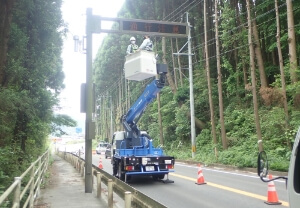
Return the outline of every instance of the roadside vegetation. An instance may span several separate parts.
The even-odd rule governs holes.
[[[48,136],[52,133],[58,135],[63,134],[62,126],[75,126],[76,122],[67,115],[56,115],[53,110],[60,108],[59,104],[58,95],[64,87],[64,74],[62,70],[62,64],[61,53],[65,28],[60,9],[62,2],[61,0],[50,1],[36,0],[36,1],[24,0],[16,1],[14,0],[8,1],[0,1],[0,109],[0,194],[11,184],[16,176],[20,176],[30,165],[34,161],[49,147],[49,143]]]
[[[220,163],[240,167],[256,167],[257,163],[258,148],[253,111],[250,104],[249,107],[241,107],[233,109],[229,106],[225,113],[226,128],[228,143],[228,147],[226,150],[222,148],[220,134],[218,134],[218,143],[214,144],[212,140],[211,129],[209,126],[201,131],[196,138],[196,152],[194,160],[190,157],[192,153],[189,124],[189,118],[182,116],[172,117],[170,112],[169,116],[163,116],[164,133],[168,131],[170,133],[164,135],[165,141],[164,146],[165,152],[169,155],[175,156],[177,159],[192,160],[207,164]],[[269,108],[261,107],[259,112],[260,114],[263,137],[264,150],[268,152],[270,163],[270,168],[274,170],[287,171],[289,164],[289,160],[293,143],[299,126],[299,111],[292,111],[290,126],[290,130],[285,128],[284,119],[284,113],[282,108],[276,107]],[[157,111],[157,100],[148,109],[141,121],[140,128],[149,132],[154,141],[155,146],[160,145],[159,134],[159,126],[155,118]],[[162,94],[169,90],[167,87]],[[169,139],[171,137],[174,139]]]

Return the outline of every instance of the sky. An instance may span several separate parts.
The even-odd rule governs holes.
[[[74,43],[73,36],[77,34],[80,38],[84,36],[85,32],[86,17],[85,14],[87,8],[92,8],[94,15],[99,15],[103,17],[117,17],[117,13],[121,8],[125,0],[64,0],[62,11],[64,21],[68,26],[68,30],[69,32],[67,36],[64,40],[64,46],[62,55],[63,63],[63,70],[65,74],[65,81],[64,79],[65,88],[62,92],[60,98],[60,105],[62,108],[58,113],[69,115],[78,122],[78,126],[84,128],[85,118],[85,114],[80,112],[80,87],[81,83],[85,83],[86,79],[85,72],[86,74],[86,55],[79,52],[74,52]],[[106,34],[101,34],[99,35],[93,34],[93,58],[95,58],[98,49],[101,45],[101,41]]]

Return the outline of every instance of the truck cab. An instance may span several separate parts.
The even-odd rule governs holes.
[[[116,154],[115,153],[116,147],[118,143],[118,146],[120,142],[124,140],[125,136],[125,132],[123,131],[116,131],[118,132],[114,132],[112,140],[112,147],[111,145],[112,149],[112,155]]]
[[[111,152],[115,153],[116,148],[118,145],[118,149],[120,149],[122,141],[125,142],[125,131],[116,131],[118,132],[114,132],[112,140],[112,149],[113,151]],[[148,140],[148,135],[146,131],[141,131],[141,135],[146,136],[146,137],[142,143],[144,143],[144,145],[147,145],[149,141]]]
[[[268,164],[267,154],[263,151],[259,153],[258,160],[258,174],[263,182],[267,182],[275,180],[282,178],[286,180],[287,184],[287,188],[289,197],[289,204],[290,208],[294,208],[299,207],[300,201],[300,142],[299,144],[300,136],[300,128],[299,128],[294,142],[288,173],[288,177],[277,177],[270,180],[267,180],[263,178],[267,176],[268,172],[269,165]]]

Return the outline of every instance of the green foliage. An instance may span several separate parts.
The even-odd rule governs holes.
[[[277,137],[282,137],[285,131],[285,122],[284,112],[282,108],[275,107],[270,110],[269,109],[261,110],[261,125],[262,131],[264,135],[264,139],[267,140],[271,140],[276,138]]]
[[[63,83],[64,75],[62,69],[61,50],[62,52],[62,40],[64,28],[61,12],[62,0],[51,1],[35,0],[37,1],[25,0],[15,1],[13,10],[12,21],[10,27],[10,33],[8,39],[7,61],[4,73],[0,75],[5,77],[0,86],[0,177],[1,190],[13,181],[13,177],[18,176],[47,148],[46,140],[51,131],[51,123],[53,119],[53,107],[58,104],[58,96],[60,92],[64,87]]]
[[[217,161],[215,155],[215,148],[219,148],[219,146],[218,145],[214,145],[211,138],[212,138],[211,132],[209,129],[205,129],[201,131],[201,133],[197,136],[196,141],[196,153],[195,160],[198,161],[208,164],[214,163]]]
[[[235,110],[225,116],[227,130],[228,148],[227,150],[223,150],[220,140],[216,146],[212,142],[211,130],[205,129],[196,137],[196,155],[194,160],[200,162],[207,164],[218,163],[233,165],[237,167],[256,167],[258,150],[256,133],[254,127],[254,116],[251,110],[245,110],[241,109],[239,110]],[[282,109],[278,108],[275,108],[268,111],[264,110],[260,110],[264,149],[268,152],[270,163],[270,168],[274,170],[287,171],[289,163],[289,159],[291,154],[291,149],[286,144],[288,139],[291,143],[295,138],[296,129],[286,131],[282,124],[283,118]],[[178,158],[191,160],[191,149],[189,149],[190,145],[188,141],[179,149],[173,148],[171,152]],[[218,157],[215,156],[215,147],[218,151]]]
[[[255,137],[253,138],[243,138],[239,145],[233,146],[229,148],[225,151],[221,151],[218,158],[220,163],[232,165],[239,167],[256,167],[257,159],[257,141]]]
[[[232,110],[231,108],[227,108],[225,112],[226,119],[226,123],[225,123],[227,135],[229,142],[229,146],[234,145],[238,142],[240,138],[246,138],[254,134],[255,134],[256,129],[255,131],[254,117],[252,109],[239,109],[241,110],[236,109]]]
[[[192,32],[193,58],[194,98],[196,123],[197,149],[195,160],[210,163],[216,162],[244,167],[248,166],[255,167],[257,154],[257,136],[253,105],[253,99],[251,83],[249,44],[248,39],[246,2],[242,1],[237,4],[230,1],[225,1],[219,5],[220,12],[218,34],[220,41],[221,74],[224,115],[228,149],[224,151],[221,142],[219,106],[218,80],[215,44],[215,30],[212,18],[209,18],[208,31],[208,54],[204,54],[203,5],[199,4],[189,8],[189,19],[193,27]],[[299,110],[300,102],[299,83],[292,83],[290,79],[286,7],[282,5],[279,9],[280,17],[281,39],[287,94],[289,118],[286,126],[282,102],[282,90],[276,41],[276,27],[274,2],[270,0],[251,5],[252,18],[257,26],[265,71],[271,92],[276,91],[277,99],[269,98],[271,105],[264,103],[263,94],[257,93],[262,137],[265,150],[271,152],[274,162],[273,168],[282,170],[286,169],[295,132],[300,124],[300,115]],[[177,82],[177,87],[173,87],[169,82],[160,94],[160,99],[164,145],[166,152],[182,159],[191,159],[190,128],[190,108],[188,72],[188,59],[184,56],[180,56],[182,83],[179,79],[177,56],[173,64],[172,52],[177,51],[186,43],[185,39],[166,38],[166,58],[168,65],[170,78]],[[125,114],[129,107],[139,96],[151,79],[139,82],[131,81],[125,83],[123,75],[124,57],[130,35],[120,35],[112,34],[107,36],[98,52],[94,65],[97,89],[97,95],[111,95],[115,104],[114,117]],[[182,4],[180,0],[165,1],[165,8],[159,0],[151,1],[143,1],[127,0],[119,14],[119,17],[163,20],[164,7],[166,15],[170,14]],[[160,128],[158,120],[158,103],[156,99],[145,111],[138,125],[142,130],[146,130],[154,140],[155,146],[160,144]],[[217,144],[213,144],[211,132],[211,118],[204,57],[208,55],[211,73],[212,97],[214,105],[215,118],[217,129]],[[155,52],[162,56],[162,42],[160,37],[151,37],[155,45]],[[257,91],[261,93],[259,73],[257,69]],[[213,7],[209,7],[207,11],[209,17],[213,17],[214,11]],[[294,9],[294,19],[300,18],[300,10]],[[299,40],[299,26],[295,25],[296,39]],[[180,15],[164,19],[179,21]],[[300,2],[293,2],[295,9],[300,6]],[[141,42],[141,35],[136,35],[137,43]],[[106,117],[101,120],[101,124],[109,122]],[[299,45],[296,53],[300,52]],[[116,117],[114,121],[120,121]]]
[[[178,109],[176,113],[176,128],[175,132],[178,139],[183,140],[187,138],[190,134],[189,130],[190,128],[190,123],[187,116],[185,115],[188,113],[189,109],[186,105],[182,105],[181,108]]]
[[[67,134],[62,128],[63,127],[76,127],[77,123],[77,122],[70,117],[71,116],[65,115],[57,114],[59,115],[54,115],[52,121],[52,132],[50,132],[55,134],[55,136],[61,136]]]
[[[185,87],[179,88],[174,96],[175,101],[179,103],[183,103],[187,101],[189,98],[189,89],[186,85]]]

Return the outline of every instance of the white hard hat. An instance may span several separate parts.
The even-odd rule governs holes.
[[[131,37],[130,40],[131,41],[135,41],[136,40],[135,37]]]

